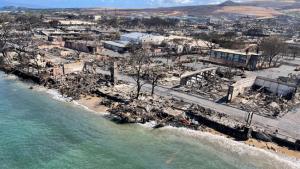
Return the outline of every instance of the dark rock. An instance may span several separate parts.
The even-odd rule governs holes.
[[[256,138],[263,141],[268,142],[272,142],[272,137],[270,135],[263,133],[258,132],[257,134],[256,132]]]
[[[165,127],[166,124],[164,123],[160,123],[156,125],[152,128],[156,129],[160,128]]]

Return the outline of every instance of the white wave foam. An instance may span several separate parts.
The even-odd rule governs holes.
[[[232,140],[223,136],[216,135],[208,132],[197,131],[185,128],[180,128],[169,126],[167,126],[162,128],[159,130],[164,130],[174,132],[174,131],[192,138],[198,139],[202,141],[205,141],[213,145],[213,146],[217,146],[228,151],[239,155],[240,156],[244,156],[245,158],[250,157],[257,159],[261,159],[263,156],[265,160],[269,159],[277,162],[279,165],[273,167],[272,169],[300,169],[300,160],[282,155],[269,151],[260,148],[252,147],[244,143]],[[156,124],[155,120],[144,124],[137,124],[139,125],[146,128],[153,128]]]
[[[71,103],[73,103],[73,104],[82,108],[87,111],[91,112],[95,114],[104,116],[110,114],[106,112],[101,113],[103,112],[100,112],[100,113],[89,108],[89,107],[79,103],[78,102],[73,100]]]
[[[60,92],[54,89],[48,89],[46,92],[46,93],[51,95],[53,99],[64,102],[71,102],[72,100],[73,99],[69,97],[65,97],[60,93],[58,93]]]
[[[157,125],[156,121],[151,121],[149,122],[148,122],[144,124],[138,123],[138,125],[139,125],[146,128],[152,128],[156,126]]]
[[[44,87],[39,85],[35,85],[33,89],[36,91],[40,92],[44,92],[48,94],[52,97],[52,99],[66,103],[71,103],[76,106],[78,106],[82,108],[87,111],[97,114],[99,114],[99,112],[97,112],[93,110],[92,110],[86,106],[81,104],[74,100],[70,97],[66,97],[61,94],[58,90],[54,89],[48,89]],[[103,115],[105,115],[108,113],[103,113]]]
[[[1,74],[1,78],[5,79],[6,80],[16,80],[19,78],[15,75],[11,74],[3,74],[5,73]]]
[[[32,86],[34,91],[47,93],[48,90],[50,90],[42,86],[36,84]],[[48,92],[48,94],[49,94],[49,93]]]
[[[92,110],[88,107],[84,105],[79,103],[76,101],[72,101],[73,104],[77,106],[79,106],[86,110],[87,111],[95,113],[98,113],[96,111]]]
[[[243,143],[232,140],[222,136],[220,136],[206,132],[204,132],[192,130],[185,128],[178,128],[169,126],[161,129],[162,130],[181,132],[180,133],[194,138],[203,141],[205,141],[215,146],[220,147],[223,149],[225,149],[230,152],[238,154],[239,156],[243,156],[246,158],[251,158],[263,160],[270,160],[276,162],[274,165],[273,169],[284,169],[282,168],[291,169],[300,169],[300,162],[298,159],[285,156],[281,155],[262,149],[254,147],[252,147]]]
[[[15,75],[11,74],[5,74],[5,73],[0,71],[0,77],[6,80],[16,80],[17,83],[29,88],[29,87],[33,87],[33,89],[34,91],[41,92],[49,94],[52,98],[53,99],[63,102],[68,102],[72,103],[77,106],[79,106],[88,111],[92,112],[96,114],[99,114],[99,112],[97,112],[88,108],[88,107],[79,103],[75,101],[71,101],[74,100],[70,97],[66,97],[61,94],[58,90],[54,89],[48,89],[43,86],[39,85],[29,81],[21,81],[19,77]],[[102,115],[106,115],[108,113],[102,113]]]
[[[98,113],[92,110],[86,106],[77,102],[78,101],[72,101],[73,104],[77,106],[79,106],[88,111],[95,113]]]

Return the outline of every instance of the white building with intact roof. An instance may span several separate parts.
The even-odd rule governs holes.
[[[127,41],[129,42],[138,44],[139,43],[143,44],[146,43],[161,44],[165,39],[165,37],[164,36],[154,35],[144,33],[136,32],[132,32],[134,33],[122,34],[120,40],[123,41]]]

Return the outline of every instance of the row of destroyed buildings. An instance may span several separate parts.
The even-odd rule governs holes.
[[[78,91],[89,85],[88,89],[100,91],[103,86],[107,93],[115,89],[104,87],[110,86],[109,78],[113,79],[113,84],[118,85],[117,80],[126,87],[120,89],[128,92],[125,98],[131,98],[134,91],[128,91],[130,84],[134,90],[143,81],[154,88],[158,86],[162,89],[156,94],[162,97],[168,95],[165,91],[205,100],[212,104],[221,104],[229,107],[248,112],[253,112],[260,116],[275,119],[284,118],[289,111],[299,104],[299,94],[297,89],[300,83],[299,70],[300,65],[299,52],[299,30],[293,30],[293,36],[288,35],[290,30],[282,25],[286,22],[281,18],[258,19],[252,17],[222,18],[211,18],[177,17],[180,21],[177,25],[159,26],[154,27],[142,25],[123,25],[129,22],[134,24],[135,18],[131,16],[110,17],[106,16],[93,18],[88,15],[81,15],[76,12],[47,14],[43,19],[47,26],[37,26],[31,30],[33,45],[25,47],[37,52],[38,57],[29,57],[29,61],[20,59],[23,50],[14,50],[7,52],[12,58],[12,64],[22,71],[27,71],[33,74],[45,77],[50,81],[58,82],[66,86],[66,90],[79,97]],[[265,38],[272,37],[280,35],[283,45],[297,52],[286,52],[282,50],[276,54],[276,59],[270,60],[269,54],[259,45]],[[135,62],[133,49],[137,51],[143,50],[149,57],[147,62]],[[13,48],[21,48],[15,44],[9,44]],[[118,98],[121,94],[117,93],[112,98]],[[92,81],[84,81],[88,76]],[[294,19],[288,18],[293,25]],[[272,26],[273,21],[279,23]],[[107,77],[109,73],[114,77]],[[73,86],[77,90],[71,90]]]

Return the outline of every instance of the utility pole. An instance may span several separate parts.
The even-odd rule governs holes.
[[[248,114],[246,120],[246,124],[244,130],[245,138],[246,140],[252,137],[251,136],[252,131],[251,127],[253,116],[253,112],[248,112]]]
[[[110,68],[111,80],[112,85],[118,84],[117,83],[117,62],[111,62]]]

